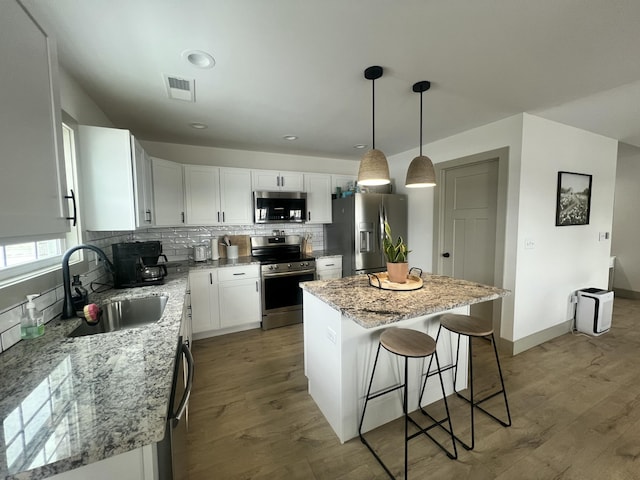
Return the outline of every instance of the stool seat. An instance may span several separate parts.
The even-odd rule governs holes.
[[[484,337],[493,334],[493,327],[490,321],[481,318],[468,315],[450,314],[445,314],[440,317],[440,323],[442,327],[452,332],[468,336],[479,337]]]
[[[380,337],[380,342],[384,348],[392,353],[402,356],[416,358],[425,357],[433,354],[436,349],[436,343],[434,339],[425,333],[415,330],[395,327],[391,327],[384,331]]]

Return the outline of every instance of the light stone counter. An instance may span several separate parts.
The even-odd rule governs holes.
[[[370,286],[366,275],[302,283],[304,308],[304,360],[309,392],[342,443],[358,435],[358,426],[380,334],[391,325],[422,331],[435,338],[439,327],[439,315],[444,312],[467,314],[471,304],[497,299],[510,293],[506,290],[442,276],[422,274],[424,285],[421,289],[407,292],[383,290]],[[365,432],[401,416],[403,411],[398,397],[387,395],[369,403],[363,428]],[[403,369],[398,357],[382,349],[372,392],[400,383]],[[409,366],[409,412],[416,409],[426,366],[422,360],[411,360]],[[453,360],[458,338],[444,329],[438,341],[437,350],[441,366],[449,365]],[[423,407],[441,398],[437,377],[431,377],[423,399]],[[465,389],[467,382],[466,371],[461,368],[456,379],[456,389]],[[453,379],[450,369],[442,375],[448,396],[453,390]],[[468,353],[467,343],[460,344],[460,365],[466,364]]]
[[[82,321],[78,319],[54,320],[46,325],[45,335],[36,339],[22,341],[0,356],[2,383],[0,387],[0,417],[4,434],[0,436],[0,478],[41,479],[163,440],[182,316],[187,274],[170,275],[163,285],[118,290],[114,289],[102,294],[91,294],[90,301],[96,303],[118,299],[163,294],[169,297],[161,321],[144,327],[103,334],[72,338],[66,336]]]
[[[190,270],[195,270],[211,268],[217,268],[230,267],[254,264],[260,265],[260,262],[256,258],[249,256],[241,256],[240,258],[234,259],[221,258],[217,260],[210,260],[199,262],[190,261],[188,264]]]
[[[422,288],[412,291],[396,291],[382,290],[369,285],[368,275],[359,275],[331,280],[307,282],[301,284],[301,288],[315,296],[365,328],[379,327],[403,320],[440,312],[459,307],[500,298],[510,293],[506,290],[449,277],[423,273],[422,277],[424,284]]]

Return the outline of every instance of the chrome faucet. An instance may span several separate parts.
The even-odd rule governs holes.
[[[64,254],[62,260],[62,273],[63,277],[64,299],[63,308],[61,318],[66,319],[77,317],[74,307],[72,297],[70,281],[69,260],[70,256],[77,250],[86,249],[94,251],[105,263],[107,269],[110,273],[114,271],[113,265],[102,250],[92,245],[82,244],[69,248]]]

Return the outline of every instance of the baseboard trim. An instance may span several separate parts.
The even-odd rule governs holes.
[[[614,295],[617,297],[629,299],[636,299],[634,300],[640,299],[640,292],[630,290],[615,288],[614,286],[613,292],[614,290]]]
[[[571,319],[549,328],[513,342],[502,338],[500,338],[499,343],[500,350],[509,353],[513,356],[560,336],[570,332],[573,326],[573,319]]]

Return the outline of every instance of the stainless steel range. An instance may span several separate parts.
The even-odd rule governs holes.
[[[303,254],[301,249],[302,237],[298,235],[276,235],[268,236],[251,237],[251,255],[260,261],[261,265],[262,289],[262,329],[269,329],[302,322],[302,292],[299,286],[300,282],[315,280],[315,258]]]

